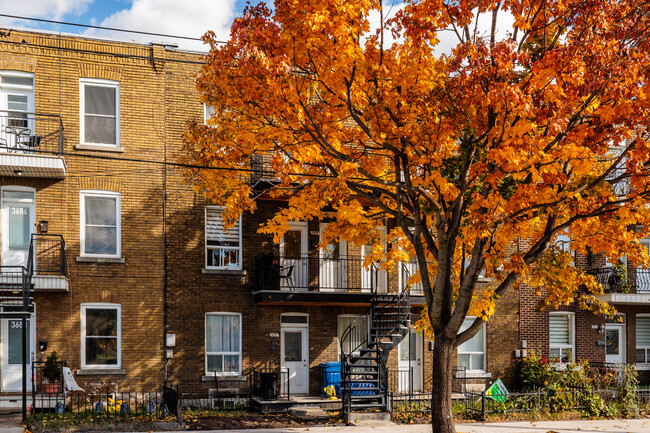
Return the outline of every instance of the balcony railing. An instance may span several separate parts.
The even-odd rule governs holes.
[[[627,273],[621,272],[620,268],[614,267],[602,267],[589,270],[587,273],[596,277],[596,281],[602,285],[605,293],[650,293],[650,269],[644,269],[640,268],[634,269],[630,269]]]
[[[0,110],[0,152],[24,154],[54,154],[63,152],[63,125],[59,115],[28,112],[20,112],[4,110]]]
[[[318,256],[300,257],[279,257],[275,253],[259,254],[255,261],[255,278],[253,286],[254,291],[265,290],[308,291],[335,292],[340,291],[366,293],[371,293],[378,288],[381,292],[386,286],[386,272],[373,266],[368,269],[364,268],[364,259],[360,257],[347,257],[327,258]]]

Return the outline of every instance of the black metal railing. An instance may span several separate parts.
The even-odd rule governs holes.
[[[0,110],[0,152],[31,154],[43,153],[48,154],[63,153],[63,126],[60,115],[29,112],[23,112]]]
[[[0,266],[0,306],[3,312],[25,312],[30,311],[33,299],[32,287],[31,283],[30,274],[27,268],[22,266]]]
[[[595,268],[587,271],[587,274],[594,276],[597,282],[602,285],[605,293],[650,293],[650,269],[632,268],[623,270],[622,267],[607,267]]]
[[[52,275],[67,276],[66,253],[66,245],[62,235],[54,234],[32,234],[30,244],[30,256],[34,256],[34,274],[39,275]]]
[[[371,293],[373,288],[377,286],[377,280],[386,278],[385,271],[379,270],[372,264],[368,270],[364,265],[365,261],[360,257],[347,257],[327,258],[318,256],[300,257],[281,257],[272,253],[264,253],[257,256],[255,260],[255,277],[252,290],[329,291],[346,291]],[[387,287],[384,282],[382,287]]]
[[[276,367],[252,367],[246,374],[249,379],[251,395],[266,401],[285,400],[290,400],[291,396],[290,375],[288,370]]]

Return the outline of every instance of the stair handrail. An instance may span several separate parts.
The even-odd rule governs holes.
[[[27,261],[26,266],[23,267],[23,309],[26,311],[30,310],[31,304],[30,300],[32,299],[31,293],[32,289],[32,279],[34,271],[33,257],[34,253],[33,234],[30,240],[30,244],[28,252]]]

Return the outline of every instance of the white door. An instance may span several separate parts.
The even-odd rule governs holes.
[[[282,290],[308,291],[308,238],[307,222],[289,222],[290,230],[286,232],[280,242],[280,257],[281,273],[280,286]]]
[[[378,293],[386,293],[388,284],[387,275],[386,270],[381,268],[381,264],[377,262],[373,263],[369,269],[363,266],[366,256],[372,253],[372,245],[363,245],[361,252],[362,280],[362,292],[369,292],[375,287]],[[386,237],[386,232],[384,227],[379,227],[378,229],[384,241]],[[386,247],[384,244],[384,251],[386,251]]]
[[[15,319],[2,319],[1,323],[2,331],[2,341],[0,354],[1,358],[1,374],[2,392],[22,391],[22,319]],[[28,342],[27,347],[27,364],[26,368],[27,382],[27,390],[31,393],[31,360],[35,352],[34,345],[34,330],[29,319],[27,321],[27,338]]]
[[[309,390],[309,365],[308,342],[308,328],[282,328],[281,333],[281,365],[283,373],[281,378],[283,393],[288,391],[291,395],[298,394],[308,394]],[[289,386],[287,388],[287,378]]]
[[[606,349],[606,363],[625,363],[626,359],[625,352],[626,352],[625,335],[625,324],[613,324],[607,323],[605,327]]]
[[[6,149],[0,149],[2,151],[21,151],[26,147],[22,144],[28,140],[30,135],[34,135],[34,118],[33,114],[27,114],[34,112],[34,96],[33,91],[29,91],[6,88],[2,90],[0,100],[0,110],[3,110],[0,119],[2,138],[6,139]],[[5,146],[3,142],[1,145]]]
[[[637,294],[639,292],[646,292],[650,291],[650,269],[644,269],[640,265],[636,269],[635,281]],[[645,239],[641,239],[640,242],[645,249],[646,253],[650,255],[650,237]]]
[[[3,187],[1,192],[2,196],[1,223],[1,233],[2,251],[1,262],[2,266],[26,266],[31,234],[35,232],[35,195],[34,190],[25,188],[15,188]]]
[[[398,387],[399,392],[416,392],[422,390],[422,364],[423,342],[423,336],[414,331],[412,331],[399,343],[398,378]]]
[[[325,248],[320,250],[320,290],[323,291],[347,290],[347,243],[344,241],[335,241],[328,244]],[[320,232],[321,240],[327,224],[320,224]]]

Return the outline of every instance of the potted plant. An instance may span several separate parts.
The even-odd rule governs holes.
[[[47,357],[43,369],[44,382],[45,392],[47,396],[55,396],[58,392],[60,385],[59,381],[61,377],[61,371],[60,366],[58,362],[58,355],[56,351],[52,351]]]

